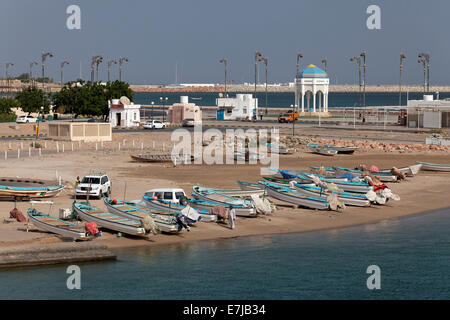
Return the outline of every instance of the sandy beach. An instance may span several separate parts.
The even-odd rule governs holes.
[[[189,195],[193,185],[223,188],[238,188],[236,179],[255,182],[260,179],[260,165],[183,165],[174,167],[172,163],[162,163],[156,164],[133,162],[130,157],[130,153],[139,153],[139,145],[151,146],[156,140],[156,149],[161,148],[163,143],[170,144],[170,132],[138,132],[132,133],[115,134],[113,142],[105,143],[105,149],[100,148],[96,152],[94,144],[86,144],[72,152],[68,146],[65,153],[44,154],[40,157],[25,157],[18,159],[0,160],[1,176],[56,180],[56,174],[68,185],[61,195],[53,199],[54,203],[52,214],[57,216],[59,208],[70,208],[73,201],[73,185],[77,176],[82,176],[92,172],[106,172],[112,180],[112,198],[131,200],[140,199],[146,190],[161,187],[181,187]],[[450,206],[450,201],[446,192],[450,187],[449,174],[421,171],[418,175],[399,183],[390,183],[389,187],[401,197],[401,201],[390,201],[387,205],[362,208],[348,206],[344,212],[322,211],[293,208],[274,201],[277,206],[277,211],[269,215],[261,215],[255,218],[237,218],[235,230],[230,230],[227,225],[216,223],[199,223],[188,232],[184,231],[177,235],[150,235],[147,240],[124,236],[118,238],[115,233],[104,232],[102,237],[94,240],[106,245],[109,249],[140,246],[151,246],[201,240],[227,238],[253,235],[300,232],[344,227],[375,222],[409,215]],[[413,164],[417,161],[449,163],[449,155],[447,151],[432,151],[422,152],[410,150],[406,153],[399,151],[385,151],[371,148],[351,155],[340,155],[329,157],[313,154],[303,149],[292,155],[280,156],[280,168],[307,170],[312,165],[354,167],[360,164],[375,165],[381,168],[401,167]],[[58,242],[62,240],[51,234],[42,232],[31,226],[28,233],[23,222],[0,223],[0,246],[25,245]],[[0,202],[0,221],[9,217],[9,211],[14,208],[14,202]],[[25,202],[18,202],[16,207],[25,214],[30,205]],[[125,141],[130,150],[117,150],[116,145]],[[103,200],[91,200],[93,205],[104,209]],[[38,205],[38,209],[47,212],[49,205]],[[135,149],[130,145],[135,139]],[[7,145],[3,141],[2,149]]]

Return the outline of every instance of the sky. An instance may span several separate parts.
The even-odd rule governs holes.
[[[15,63],[9,69],[9,74],[14,76],[29,71],[29,62],[40,61],[42,49],[55,55],[46,61],[45,73],[56,81],[60,80],[60,63],[66,59],[71,64],[64,66],[64,81],[73,80],[81,75],[84,80],[90,80],[90,62],[93,55],[103,55],[104,61],[99,67],[99,79],[107,81],[107,61],[121,56],[130,59],[123,66],[122,80],[135,84],[175,84],[175,70],[178,69],[178,83],[221,83],[224,78],[224,66],[218,61],[225,57],[228,61],[228,81],[239,83],[254,81],[254,53],[259,50],[269,63],[269,83],[290,82],[295,77],[297,52],[301,52],[304,56],[300,63],[302,68],[312,63],[322,68],[321,59],[328,59],[328,72],[331,84],[353,84],[358,82],[358,66],[348,59],[367,50],[367,84],[396,84],[399,80],[399,54],[405,53],[403,81],[409,84],[423,84],[423,66],[417,62],[418,52],[430,52],[430,84],[449,84],[450,58],[449,23],[450,0],[340,0],[90,0],[0,0],[0,76],[5,77],[5,62]],[[65,12],[69,5],[79,5],[81,12],[81,29],[69,30],[65,24],[70,15]],[[381,29],[368,29],[366,22],[370,15],[365,12],[370,5],[379,5]],[[118,65],[112,65],[111,78],[118,79]],[[264,82],[264,65],[260,64],[259,81]],[[41,64],[33,68],[33,75],[41,75]]]

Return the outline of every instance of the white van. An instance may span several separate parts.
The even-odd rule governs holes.
[[[161,188],[157,189],[152,189],[145,192],[144,197],[147,197],[151,198],[155,197],[159,199],[178,204],[181,197],[186,197],[186,195],[183,189],[177,188]]]

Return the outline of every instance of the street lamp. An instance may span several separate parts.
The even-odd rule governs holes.
[[[403,61],[406,57],[405,54],[401,53],[400,56],[400,74],[399,91],[399,106],[403,105],[402,104],[401,99],[402,101],[402,75]]]
[[[44,81],[45,75],[45,61],[47,58],[48,57],[53,57],[53,53],[49,52],[45,53],[43,50],[41,56],[42,74],[42,83],[43,87],[42,94],[42,104],[41,108],[43,112],[44,108],[45,102],[45,79]],[[39,124],[40,126],[39,117],[38,115],[38,125],[36,139],[38,138],[39,134]]]
[[[224,64],[224,70],[225,76],[224,80],[225,90],[224,89],[225,93],[225,97],[226,97],[227,89],[227,59],[224,58],[219,61],[219,62]]]
[[[358,67],[358,78],[359,84],[360,102],[360,107],[361,105],[361,61],[360,57],[353,56],[355,57],[350,58],[350,62],[356,61],[355,62],[357,63]]]
[[[63,61],[63,63],[62,61],[60,65],[61,81],[61,88],[63,85],[63,68],[65,64],[71,64],[67,61]]]
[[[324,65],[324,71],[327,72],[327,59],[322,59],[322,61],[321,61]]]
[[[267,88],[268,82],[268,58],[262,58],[262,57],[258,60],[265,64],[265,107],[267,110],[268,97],[267,92],[268,86]]]
[[[151,111],[151,118],[153,122],[153,113],[154,105],[154,101],[151,101],[152,108]]]
[[[254,99],[255,103],[254,104],[254,108],[256,108],[256,104],[257,98],[256,99],[257,82],[257,64],[260,57],[262,57],[262,56],[261,52],[257,51],[255,53],[254,65],[255,71],[255,75],[254,92]]]
[[[297,55],[297,74],[299,73],[300,67],[300,59],[303,58],[303,54],[299,53]]]
[[[122,69],[122,64],[123,62],[127,62],[129,61],[128,58],[124,57],[119,57],[119,81],[121,81]]]
[[[165,122],[165,104],[167,103],[168,99],[168,97],[162,98],[164,97],[160,97],[160,100],[163,104],[163,122]]]
[[[108,80],[109,83],[110,81],[110,68],[112,64],[117,64],[117,61],[115,60],[109,60],[107,63]]]
[[[423,64],[424,74],[424,84],[423,93],[425,96],[426,88],[426,61],[424,57],[419,54],[419,58],[418,63],[422,63]]]
[[[97,56],[97,58],[95,62],[96,64],[96,81],[99,81],[98,72],[98,68],[99,64],[103,62],[103,57],[101,56]]]
[[[425,63],[424,64],[424,68],[426,63],[426,74],[427,81],[426,79],[427,87],[427,92],[429,92],[429,86],[430,84],[429,79],[430,61],[430,54],[428,53],[419,53],[418,57],[424,59]]]
[[[366,83],[366,51],[363,51],[360,55],[363,59],[363,107],[367,106],[366,105],[365,99]]]
[[[7,88],[7,97],[9,97],[10,93],[10,83],[9,78],[8,69],[10,66],[14,66],[14,63],[8,62],[4,65],[6,65],[6,69],[5,74],[6,72]]]
[[[31,85],[33,85],[32,76],[32,71],[33,65],[38,65],[38,62],[36,61],[32,61],[31,63],[30,61],[29,68],[30,66],[29,77]]]

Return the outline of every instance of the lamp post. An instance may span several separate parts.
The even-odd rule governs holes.
[[[363,51],[360,55],[363,59],[363,107],[367,106],[366,105],[365,99],[366,83],[366,51]]]
[[[110,82],[110,68],[112,64],[117,64],[117,61],[115,60],[109,60],[107,63],[107,68],[108,78],[108,82]]]
[[[400,72],[399,89],[399,106],[403,105],[402,104],[402,75],[403,61],[406,57],[405,54],[401,53],[400,56]]]
[[[10,93],[10,83],[9,78],[8,69],[10,66],[14,66],[14,63],[8,62],[4,65],[6,66],[5,73],[6,73],[7,87],[7,97],[9,97]]]
[[[29,70],[29,77],[31,85],[33,85],[32,74],[32,69],[34,65],[38,65],[38,62],[36,61],[32,61],[34,62],[30,62],[29,66],[30,70],[29,68],[30,72]]]
[[[424,80],[423,93],[425,96],[426,88],[426,62],[424,57],[419,54],[419,58],[418,63],[422,63],[423,64],[424,76]]]
[[[324,64],[324,71],[327,72],[327,60],[325,57],[324,60],[323,58],[321,62]]]
[[[168,99],[168,97],[162,98],[164,97],[160,97],[160,101],[162,102],[163,106],[163,122],[165,122],[165,104],[167,103]]]
[[[268,104],[268,69],[268,58],[264,58],[262,57],[258,60],[265,64],[265,107],[267,110]]]
[[[255,71],[255,75],[254,92],[254,108],[256,108],[256,104],[257,98],[256,99],[257,82],[257,64],[260,57],[262,57],[262,56],[261,52],[257,51],[255,53],[254,65]]]
[[[98,56],[95,62],[96,64],[96,81],[99,81],[98,72],[98,68],[99,64],[103,62],[103,58],[102,56]]]
[[[297,55],[297,74],[299,73],[300,69],[300,59],[303,58],[303,54],[299,53]]]
[[[124,57],[119,57],[119,81],[121,81],[122,71],[122,66],[123,62],[127,62],[129,61],[128,58]]]
[[[45,61],[47,58],[48,57],[53,57],[53,53],[49,52],[45,53],[43,50],[41,56],[42,75],[42,82],[43,86],[42,95],[43,95],[42,100],[42,104],[41,108],[43,112],[44,109],[45,103],[45,79],[44,81],[45,75]],[[40,126],[39,117],[38,115],[38,125],[36,139],[38,138],[39,134],[39,124]]]
[[[351,58],[350,59],[351,62],[355,61],[357,63],[358,67],[358,80],[359,84],[360,102],[360,107],[361,105],[361,61],[360,57],[357,57],[355,56]]]
[[[227,89],[227,59],[224,58],[219,61],[219,62],[224,64],[224,73],[225,75],[224,80],[225,90],[224,88],[225,93],[225,97],[226,97]]]
[[[429,79],[430,61],[430,54],[428,53],[420,53],[419,52],[418,57],[423,59],[424,61],[424,68],[426,63],[426,79],[427,92],[429,92],[429,86],[430,84]]]
[[[65,64],[71,64],[67,61],[63,61],[62,63],[61,61],[60,68],[61,83],[61,87],[63,87],[63,68]]]
[[[151,105],[152,107],[151,112],[151,116],[152,122],[154,118],[153,117],[154,103],[154,101],[151,101]]]

